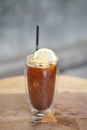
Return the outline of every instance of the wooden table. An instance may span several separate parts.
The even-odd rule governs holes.
[[[26,97],[25,87],[24,78],[23,76],[18,76],[20,77],[16,77],[3,79],[0,80],[0,130],[34,130],[32,129],[39,130],[87,130],[87,79],[78,78],[74,77],[64,76],[57,76],[56,88],[56,92],[57,96],[56,95],[55,110],[55,115],[57,122],[55,123],[35,123],[31,122],[31,116],[28,109],[28,105]]]

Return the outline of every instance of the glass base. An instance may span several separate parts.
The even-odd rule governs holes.
[[[43,111],[41,111],[33,110],[32,113],[33,116],[41,117],[45,116],[44,115]]]
[[[32,122],[35,123],[44,123],[42,122],[47,123],[47,122],[50,123],[50,122],[53,123],[57,122],[56,118],[54,114],[54,110],[50,108],[48,109],[43,111],[39,111],[34,109],[32,111]]]
[[[31,112],[33,116],[39,117],[43,117],[43,116],[47,114],[45,113],[51,113],[51,108],[50,108],[46,110],[41,110],[43,111],[39,110],[33,109]]]

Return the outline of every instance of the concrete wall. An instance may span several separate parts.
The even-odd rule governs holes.
[[[38,23],[40,26],[40,47],[46,47],[51,48],[59,55],[58,51],[62,48],[78,44],[82,44],[87,41],[87,0],[0,0],[0,63],[4,63],[6,64],[5,60],[9,61],[9,59],[13,60],[19,57],[25,58],[24,57],[24,56],[31,52],[35,50],[35,31],[36,27],[35,27]],[[74,49],[73,52],[74,54]]]

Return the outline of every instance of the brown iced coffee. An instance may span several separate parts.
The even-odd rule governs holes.
[[[28,56],[26,60],[27,83],[27,88],[28,96],[30,103],[30,107],[31,105],[34,110],[35,108],[35,111],[41,112],[48,109],[52,104],[53,99],[54,95],[55,87],[56,74],[57,64],[58,59],[54,53],[50,49],[46,49],[47,48],[43,49],[40,49],[33,54]]]
[[[27,75],[28,89],[30,101],[33,107],[38,110],[44,110],[50,107],[51,104],[53,99],[54,92],[55,86],[56,70],[56,65],[54,64],[50,64],[46,67],[41,66],[41,65],[37,67],[38,66],[34,67],[36,66],[28,66],[27,64]]]

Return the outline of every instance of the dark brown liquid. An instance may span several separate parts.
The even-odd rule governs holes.
[[[45,68],[41,68],[41,67],[39,68],[35,67],[27,66],[27,75],[28,89],[30,101],[33,107],[38,110],[44,110],[50,107],[50,105],[51,105],[54,93],[55,86],[56,70],[56,65],[50,65],[49,67]]]

